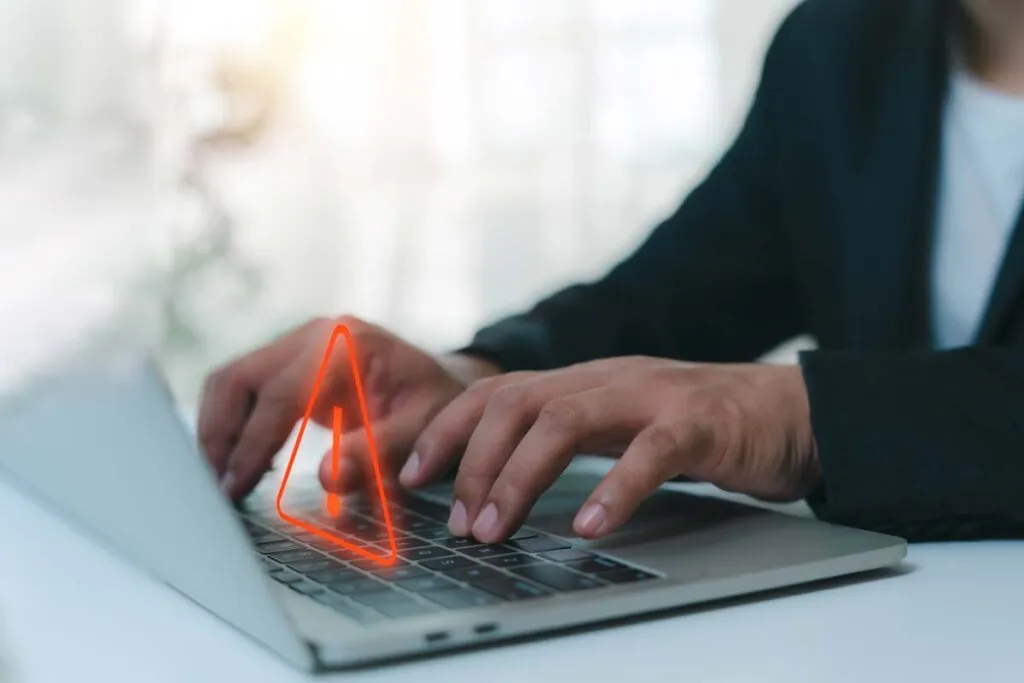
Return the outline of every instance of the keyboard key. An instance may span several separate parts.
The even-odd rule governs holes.
[[[515,568],[510,571],[516,574],[537,583],[555,590],[564,592],[589,589],[603,586],[602,582],[593,577],[576,573],[555,564],[540,564]]]
[[[573,548],[560,550],[543,553],[540,556],[545,559],[555,562],[562,563],[586,560],[596,557],[591,553]]]
[[[516,551],[510,546],[500,545],[485,545],[474,547],[459,550],[465,555],[476,558],[485,558],[512,553]]]
[[[366,578],[364,574],[353,569],[349,569],[337,566],[332,568],[313,572],[306,575],[311,579],[324,584],[331,584]]]
[[[287,542],[287,539],[283,536],[274,532],[268,531],[262,531],[250,534],[250,537],[255,544],[259,547],[263,547],[277,543],[283,542]]]
[[[370,519],[359,517],[348,521],[343,525],[342,530],[346,532],[358,535],[362,533],[373,531],[383,530],[383,526],[375,521]]]
[[[264,545],[257,544],[257,549],[260,553],[267,554],[298,550],[303,550],[302,546],[286,540],[280,540],[271,542]]]
[[[432,545],[420,548],[405,550],[400,552],[401,556],[412,561],[417,561],[430,560],[450,556],[454,553],[441,547]]]
[[[396,547],[401,550],[417,548],[431,545],[429,541],[410,536],[400,539],[396,539]]]
[[[401,559],[396,559],[393,564],[388,565],[380,560],[376,560],[364,557],[360,559],[350,561],[349,564],[353,567],[366,571],[375,572],[409,565],[409,562]],[[390,553],[385,554],[390,555]]]
[[[311,596],[320,594],[326,592],[327,589],[320,585],[309,581],[302,581],[289,584],[289,587],[300,593]]]
[[[598,577],[607,581],[618,584],[643,581],[657,578],[654,574],[631,568],[624,568],[598,574]]]
[[[423,562],[422,566],[434,571],[444,572],[448,570],[458,569],[476,565],[475,561],[468,558],[453,555],[453,556]]]
[[[515,541],[529,538],[533,538],[537,536],[537,533],[530,531],[526,529],[519,529],[508,539],[511,541]]]
[[[269,556],[278,562],[290,565],[299,562],[305,562],[313,560],[323,559],[323,555],[312,550],[296,550],[294,551],[287,551],[276,553],[271,553]]]
[[[454,580],[470,584],[485,579],[502,577],[505,575],[489,567],[478,565],[478,566],[463,568],[445,572],[448,577]]]
[[[386,530],[380,525],[375,522],[369,520],[359,519],[346,524],[340,530],[348,537],[364,541],[375,542],[387,538]]]
[[[446,522],[450,514],[449,506],[436,503],[420,498],[411,496],[404,500],[400,501],[402,507],[419,515],[441,522]]]
[[[373,516],[376,511],[376,507],[375,503],[364,498],[358,498],[356,499],[343,501],[343,507],[348,511],[356,514]]]
[[[438,590],[457,587],[455,583],[438,576],[428,576],[424,577],[395,581],[394,583],[404,589],[409,591],[418,593],[431,590]]]
[[[353,537],[360,540],[371,542],[377,545],[386,546],[390,545],[390,538],[386,530],[382,528],[381,529],[369,531],[351,535]]]
[[[526,552],[534,553],[538,553],[571,548],[568,544],[549,537],[539,536],[533,538],[529,538],[513,541],[511,545]]]
[[[547,590],[531,584],[527,582],[502,575],[498,577],[486,579],[472,583],[474,587],[484,591],[504,600],[511,601],[542,597],[549,594]]]
[[[323,552],[330,553],[343,547],[337,541],[332,539],[317,538],[312,540],[305,541],[307,545],[311,546]]]
[[[419,578],[432,575],[431,573],[421,568],[414,565],[408,565],[404,566],[398,566],[391,568],[383,568],[379,570],[370,572],[375,576],[390,582],[407,579]]]
[[[329,587],[333,591],[346,595],[353,595],[392,590],[389,586],[373,579],[367,578],[331,584]]]
[[[412,532],[416,535],[425,539],[434,540],[447,539],[451,537],[449,531],[446,526],[439,526],[435,528],[422,529]]]
[[[421,536],[424,531],[441,529],[445,530],[448,528],[443,523],[433,520],[420,517],[410,517],[404,521],[402,527],[404,531],[411,534]]]
[[[522,566],[541,562],[541,560],[533,556],[520,553],[487,558],[484,561],[488,564],[497,567],[506,568]]]
[[[613,560],[602,557],[596,557],[586,560],[573,562],[569,562],[567,566],[575,570],[588,574],[595,574],[616,569],[625,569],[629,567]]]
[[[326,569],[337,566],[335,562],[325,559],[321,558],[322,559],[292,563],[288,566],[295,571],[305,574]]]
[[[302,582],[304,578],[299,574],[283,568],[272,570],[268,573],[274,580],[287,585]]]
[[[254,542],[260,543],[265,542],[272,542],[278,540],[284,540],[285,537],[272,530],[246,523],[246,532]]]
[[[349,563],[366,559],[366,556],[361,553],[354,550],[342,548],[339,548],[328,553],[332,557],[341,562]],[[377,555],[385,555],[386,551],[379,549],[374,546],[367,546],[360,549],[363,551]]]
[[[499,602],[496,598],[490,595],[464,588],[426,591],[421,594],[430,600],[450,609],[462,609],[487,606]]]
[[[457,549],[479,546],[484,544],[472,538],[460,538],[450,537],[443,540],[435,541],[447,548],[459,550]]]

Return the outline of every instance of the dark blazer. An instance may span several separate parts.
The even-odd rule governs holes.
[[[492,359],[508,370],[552,368],[598,358],[635,354],[711,362],[749,361],[798,333],[814,335],[822,349],[801,355],[823,473],[823,485],[809,500],[821,518],[919,539],[1014,535],[1024,530],[1024,232],[1018,224],[975,347],[940,352],[932,351],[929,270],[937,203],[942,117],[948,81],[954,17],[960,10],[953,0],[810,0],[799,6],[781,27],[766,58],[762,80],[744,128],[715,169],[639,249],[601,280],[560,291],[531,310],[480,331],[468,350]]]

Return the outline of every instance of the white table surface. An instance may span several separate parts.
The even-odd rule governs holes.
[[[388,667],[322,677],[315,680],[392,681],[587,681],[663,680],[724,682],[767,681],[1020,681],[1024,675],[1024,542],[912,545],[905,571],[869,581],[846,582],[812,590],[796,590],[771,599],[749,600],[616,627]],[[239,681],[284,683],[310,680],[168,588],[157,583],[64,524],[62,520],[0,481],[0,681],[6,673],[14,683]]]

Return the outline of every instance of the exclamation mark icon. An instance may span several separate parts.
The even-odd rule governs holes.
[[[331,459],[331,477],[332,481],[337,482],[340,474],[340,452],[343,412],[341,406],[334,406],[333,411],[333,419]],[[325,503],[328,514],[334,517],[339,516],[342,509],[341,498],[337,493],[327,492]]]

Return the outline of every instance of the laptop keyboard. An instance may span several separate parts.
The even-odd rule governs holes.
[[[399,560],[389,568],[279,519],[274,511],[242,511],[242,520],[271,578],[362,624],[420,615],[438,611],[466,609],[659,578],[656,574],[587,550],[576,549],[559,539],[522,528],[504,544],[486,545],[472,539],[451,537],[447,528],[448,507],[417,498],[390,502],[392,515],[401,521],[395,531]],[[332,523],[333,531],[372,554],[389,554],[386,527],[375,520],[372,507],[359,500],[347,503],[345,520]]]

